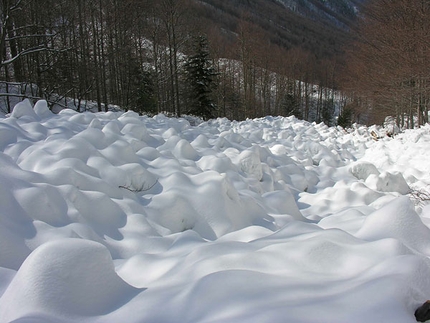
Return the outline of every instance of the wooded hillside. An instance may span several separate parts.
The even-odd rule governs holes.
[[[413,0],[375,0],[369,2],[363,9],[362,18],[354,34],[355,41],[348,46],[348,68],[345,72],[345,80],[343,88],[352,101],[350,106],[359,114],[365,114],[370,122],[381,123],[387,115],[395,117],[398,125],[411,128],[418,126],[429,121],[430,90],[430,5],[429,1]]]
[[[65,1],[43,0],[8,0],[1,3],[1,22],[0,41],[2,96],[9,99],[11,94],[33,98],[45,98],[50,103],[83,111],[88,108],[87,101],[97,102],[98,111],[107,110],[112,104],[142,112],[169,112],[177,115],[193,112],[198,114],[196,102],[208,102],[211,106],[211,115],[239,119],[268,115],[295,115],[310,121],[333,122],[334,100],[339,67],[343,65],[341,54],[346,35],[345,29],[298,15],[276,0],[232,1],[210,0],[199,1],[187,0],[115,0]],[[202,68],[214,70],[209,87],[203,90],[208,100],[199,101],[190,73],[186,68],[189,58],[198,54],[199,50],[206,60]],[[206,39],[207,45],[204,49],[194,46],[199,37]],[[10,110],[9,100],[5,100],[5,109]]]

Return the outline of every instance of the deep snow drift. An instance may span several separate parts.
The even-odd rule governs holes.
[[[54,116],[42,100],[33,108],[25,101],[15,107],[12,115],[0,119],[0,322],[172,322],[245,322],[344,323],[381,322],[400,323],[415,322],[413,311],[430,297],[430,208],[409,194],[410,189],[425,191],[430,183],[430,126],[392,137],[374,141],[367,127],[358,127],[349,132],[291,118],[269,117],[241,122],[219,119],[193,126],[185,119],[171,119],[161,115],[151,118],[130,113],[79,114],[68,109]]]

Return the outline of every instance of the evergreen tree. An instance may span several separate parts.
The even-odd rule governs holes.
[[[198,36],[194,41],[194,53],[189,56],[185,64],[186,78],[189,88],[189,108],[188,113],[203,117],[205,119],[213,118],[216,107],[212,98],[215,85],[215,78],[217,74],[210,59],[209,54],[208,39],[204,36]]]
[[[140,82],[138,87],[136,93],[137,112],[142,113],[147,112],[152,113],[156,113],[157,108],[157,104],[154,87],[153,77],[150,71],[142,71],[140,77]]]
[[[283,111],[283,115],[286,116],[294,116],[298,118],[302,117],[301,116],[298,103],[294,95],[290,93],[287,93],[283,98],[281,105]]]
[[[281,102],[281,106],[283,115],[286,116],[294,116],[297,118],[301,119],[302,115],[299,102],[294,94],[293,88],[292,84],[288,84],[288,91],[284,96]]]
[[[352,125],[353,115],[353,111],[351,108],[347,107],[345,107],[342,111],[338,117],[337,122],[338,125],[344,128],[347,128],[351,126]]]
[[[323,103],[321,117],[322,120],[320,120],[326,124],[326,125],[331,126],[333,125],[333,118],[335,110],[335,108],[333,100],[329,99],[325,99]]]

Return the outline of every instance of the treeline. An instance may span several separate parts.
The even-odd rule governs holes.
[[[419,0],[374,0],[368,2],[362,13],[360,23],[355,31],[355,41],[351,45],[348,52],[348,68],[345,74],[344,88],[351,100],[349,107],[357,114],[365,116],[367,121],[371,123],[381,123],[387,115],[396,116],[398,125],[413,128],[429,121],[430,83],[430,2]]]
[[[337,91],[338,62],[333,56],[314,53],[299,44],[287,45],[273,38],[273,34],[253,22],[255,16],[244,9],[240,17],[230,20],[227,7],[225,12],[206,3],[189,0],[36,0],[6,0],[1,2],[0,52],[1,62],[0,77],[5,89],[1,95],[9,97],[8,84],[21,84],[22,92],[13,95],[47,99],[49,103],[84,111],[88,101],[96,102],[98,111],[106,111],[113,105],[141,112],[167,112],[177,115],[193,113],[207,118],[221,116],[239,120],[267,115],[295,115],[306,120],[333,123],[335,101],[340,101]],[[214,17],[226,17],[224,22],[214,23]]]

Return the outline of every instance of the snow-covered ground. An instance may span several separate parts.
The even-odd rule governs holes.
[[[430,297],[430,208],[409,192],[411,188],[423,194],[430,183],[430,126],[375,141],[369,133],[379,128],[357,127],[350,132],[289,118],[271,117],[240,122],[218,119],[192,126],[184,119],[173,119],[160,115],[150,118],[132,112],[92,114],[64,110],[57,115],[51,113],[42,100],[33,109],[27,101],[16,106],[11,116],[0,118],[0,322],[40,323],[61,322],[230,323],[234,322],[311,323],[415,322],[414,310]]]

